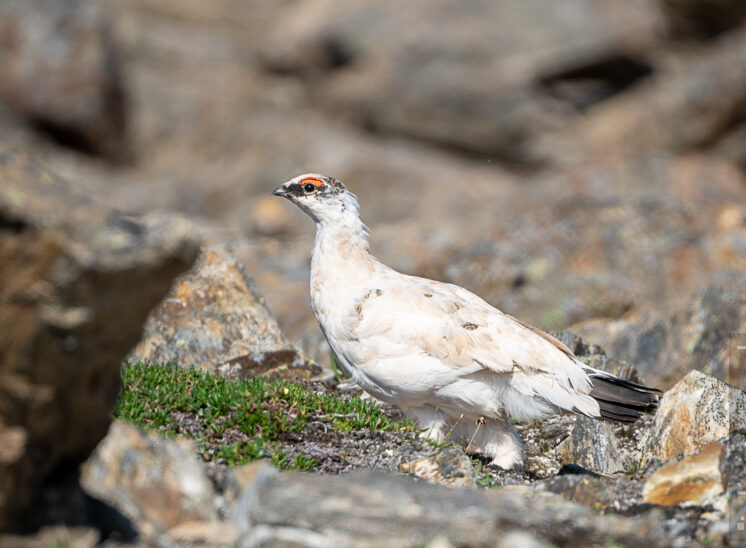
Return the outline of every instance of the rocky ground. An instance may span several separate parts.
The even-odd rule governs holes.
[[[26,546],[115,544],[372,545],[431,546],[742,545],[746,508],[744,387],[746,379],[746,198],[746,8],[741,0],[542,1],[393,3],[379,0],[263,2],[256,0],[0,0],[0,532],[0,544]],[[185,438],[196,432],[195,417],[183,414],[183,435],[169,440],[113,417],[123,360],[170,362],[234,380],[259,375],[302,383],[313,391],[339,397],[326,346],[308,303],[308,260],[314,229],[306,217],[268,194],[279,183],[308,170],[341,178],[359,197],[376,256],[399,270],[466,286],[508,313],[559,335],[581,358],[600,368],[659,387],[665,392],[657,414],[625,427],[567,416],[517,427],[527,447],[526,469],[508,474],[452,445],[432,446],[411,431],[330,429],[324,418],[279,441],[283,454],[313,458],[312,472],[279,472],[260,463],[236,466],[205,458],[231,441],[216,437],[206,450]]]

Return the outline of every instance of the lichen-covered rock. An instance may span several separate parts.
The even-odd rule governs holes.
[[[624,464],[621,459],[620,452],[613,427],[610,423],[587,417],[582,416],[577,418],[570,436],[563,441],[557,449],[561,464],[575,464],[599,474],[613,474],[624,470]]]
[[[138,534],[151,539],[169,530],[193,522],[216,521],[217,513],[214,504],[215,492],[196,454],[194,443],[182,438],[169,439],[153,434],[147,434],[125,421],[115,421],[106,436],[83,466],[81,473],[81,485],[87,494],[112,506],[128,518]]]
[[[721,474],[721,464],[724,448],[723,443],[713,442],[706,446],[698,453],[686,457],[680,461],[676,460],[665,465],[650,476],[645,483],[643,493],[644,501],[652,504],[665,505],[673,505],[687,503],[701,504],[707,499],[720,494],[724,492],[724,484]]]
[[[276,321],[271,315],[262,296],[240,262],[226,246],[214,245],[203,249],[193,269],[175,281],[168,295],[150,315],[145,326],[143,338],[127,357],[129,362],[170,363],[186,367],[193,366],[234,378],[241,378],[265,375],[288,378],[308,378],[318,371],[297,349],[291,346],[282,334]]]
[[[696,453],[711,442],[726,438],[732,430],[746,428],[746,393],[715,378],[698,371],[692,371],[678,383],[664,394],[649,432],[643,454],[643,465],[656,459],[665,462],[678,456]]]
[[[473,466],[468,458],[460,447],[448,447],[431,456],[400,464],[399,471],[403,473],[407,473],[434,483],[455,487],[476,487],[476,478]]]
[[[110,422],[110,412],[119,388],[119,368],[123,358],[136,339],[147,314],[166,292],[173,278],[188,268],[197,254],[197,243],[190,224],[174,216],[152,216],[138,221],[98,204],[23,153],[0,145],[0,344],[0,458],[0,527],[23,524],[27,505],[54,466],[62,461],[81,461],[103,437]]]

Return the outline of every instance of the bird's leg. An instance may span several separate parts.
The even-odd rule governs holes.
[[[484,417],[479,417],[475,422],[476,426],[476,430],[475,430],[474,434],[467,445],[464,451],[468,454],[471,445],[474,440],[474,439],[479,431],[480,427],[485,424],[485,420]]]
[[[507,416],[502,416],[497,418],[485,417],[479,417],[476,422],[477,426],[475,431],[471,425],[461,425],[456,433],[456,438],[468,442],[466,451],[470,453],[481,453],[493,459],[491,463],[507,470],[522,465],[524,458],[524,451],[519,437],[512,427]]]
[[[446,425],[446,417],[437,407],[429,407],[407,408],[401,408],[405,413],[413,419],[421,430],[420,437],[431,440],[437,443],[443,442],[447,438]]]
[[[506,470],[510,470],[523,465],[525,458],[525,451],[518,435],[513,428],[509,421],[511,419],[507,418],[503,421],[493,421],[495,425],[492,430],[494,436],[492,441],[488,445],[488,454],[493,457],[492,464],[496,465]]]

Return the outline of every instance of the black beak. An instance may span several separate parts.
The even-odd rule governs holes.
[[[290,194],[289,193],[286,189],[281,186],[275,189],[272,194],[275,196],[286,197]]]

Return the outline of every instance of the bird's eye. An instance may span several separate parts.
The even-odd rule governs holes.
[[[303,187],[303,189],[306,191],[304,192],[310,193],[316,190],[317,186],[312,183],[306,183]]]

